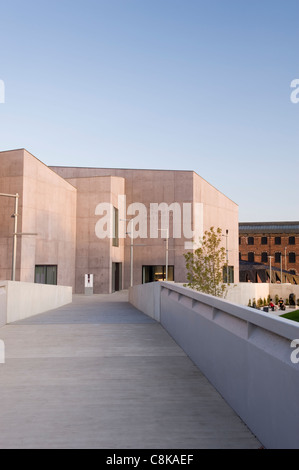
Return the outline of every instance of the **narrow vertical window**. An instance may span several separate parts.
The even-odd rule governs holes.
[[[113,239],[112,244],[114,247],[118,247],[119,245],[119,211],[117,208],[113,207]]]

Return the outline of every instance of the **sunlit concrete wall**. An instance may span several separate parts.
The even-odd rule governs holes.
[[[299,449],[299,403],[297,398],[299,386],[299,324],[274,315],[246,307],[237,305],[222,299],[199,293],[171,283],[159,282],[131,288],[129,294],[130,301],[135,307],[154,318],[159,319],[162,325],[200,369],[266,448],[273,449]],[[144,299],[151,299],[145,304]]]
[[[169,205],[177,201],[181,206],[185,203],[199,203],[203,204],[202,234],[212,226],[221,228],[224,235],[228,229],[229,264],[234,265],[235,283],[239,280],[238,246],[238,205],[232,201],[198,175],[192,171],[117,169],[62,167],[50,167],[56,172],[71,183],[74,178],[92,178],[96,176],[113,176],[125,178],[126,206],[128,210],[131,204],[138,203],[144,204],[147,210],[148,232],[147,238],[137,238],[134,244],[134,284],[142,284],[142,265],[165,265],[166,254],[165,245],[165,232],[160,231],[157,239],[150,238],[150,204],[155,203],[159,204],[163,202]],[[185,260],[182,254],[186,252],[185,245],[191,239],[183,237],[183,227],[181,226],[182,238],[173,238],[172,228],[173,224],[173,217],[170,212],[169,252],[168,261],[169,265],[175,265],[175,282],[186,282]],[[125,250],[124,254],[125,264],[124,274],[125,278],[124,287],[128,287],[130,278],[130,239],[128,236],[125,241]],[[194,228],[195,214],[193,213],[192,227]],[[226,240],[223,236],[223,246],[226,247]],[[131,218],[135,214],[130,214],[127,218]]]
[[[18,247],[16,281],[34,282],[35,270],[35,265],[58,265],[58,285],[68,285],[74,287],[75,281],[76,216],[76,189],[28,152],[22,149],[9,152],[0,152],[0,193],[6,192],[20,195],[19,204],[18,232],[25,234],[35,234],[18,236]],[[10,216],[14,211],[14,200],[0,197],[0,214],[1,218],[0,239],[0,279],[11,279],[13,221]]]
[[[0,281],[0,327],[10,323],[32,317],[33,316],[62,306],[72,302],[72,288],[69,286],[56,286],[36,284],[25,282]]]
[[[84,293],[84,278],[85,274],[93,274],[94,278],[93,292],[96,294],[101,293],[111,293],[112,289],[112,263],[122,263],[122,270],[124,266],[124,238],[119,237],[118,246],[113,246],[111,238],[99,238],[96,233],[96,225],[100,218],[97,214],[97,208],[99,204],[107,203],[119,210],[119,201],[118,196],[125,194],[125,182],[124,178],[105,176],[103,177],[79,178],[69,179],[68,181],[77,188],[77,222],[76,245],[76,280],[75,289],[76,293]]]

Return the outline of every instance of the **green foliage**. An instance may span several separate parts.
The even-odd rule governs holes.
[[[263,301],[262,298],[259,298],[257,302],[257,305],[260,309],[263,305]]]
[[[294,311],[281,315],[281,317],[294,321],[299,322],[299,310],[295,310],[297,311]]]
[[[212,226],[209,231],[206,231],[201,241],[201,246],[192,252],[189,252],[184,255],[186,263],[188,287],[205,293],[219,297],[223,297],[226,289],[227,285],[223,283],[223,268],[226,267],[226,253],[225,248],[221,246],[222,242],[222,231],[219,227],[215,230]]]

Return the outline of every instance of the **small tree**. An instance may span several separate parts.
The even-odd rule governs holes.
[[[188,287],[202,292],[208,294],[220,297],[224,295],[227,285],[223,283],[223,268],[226,267],[226,255],[225,248],[221,246],[222,240],[222,231],[219,227],[215,232],[214,226],[209,229],[211,230],[205,232],[201,242],[201,246],[192,252],[189,252],[184,255],[186,263]]]

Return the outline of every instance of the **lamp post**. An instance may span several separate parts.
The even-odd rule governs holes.
[[[17,238],[18,232],[17,234],[18,220],[18,207],[19,195],[18,193],[14,194],[10,194],[0,193],[0,196],[5,197],[14,198],[15,200],[15,204],[14,213],[12,217],[14,217],[14,223],[13,244],[12,265],[12,281],[15,281],[16,275],[16,264],[17,244]]]
[[[168,279],[168,262],[169,244],[169,229],[167,228],[162,228],[157,230],[162,231],[166,231],[166,253],[165,257],[166,267],[166,274],[165,272],[166,282]]]
[[[226,237],[226,273],[227,277],[226,282],[228,285],[229,281],[228,283],[229,278],[228,280],[229,275],[228,262],[228,229],[226,229],[226,234],[221,236]]]
[[[133,287],[133,252],[134,248],[133,241],[134,236],[133,233],[133,223],[132,223],[134,219],[133,218],[131,219],[119,219],[124,222],[129,221],[130,224],[131,222],[131,232],[125,232],[127,233],[125,234],[130,233],[131,237],[130,250],[130,287]]]

